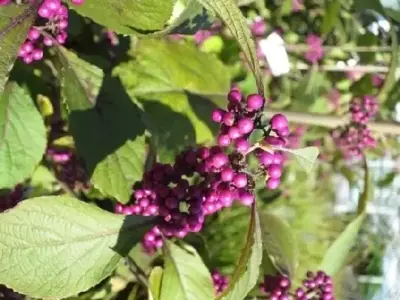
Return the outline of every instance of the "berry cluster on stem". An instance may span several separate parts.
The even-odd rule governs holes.
[[[212,276],[213,283],[215,292],[217,296],[221,294],[228,286],[229,285],[229,281],[228,277],[221,274],[218,270],[214,269],[211,274]]]
[[[72,149],[68,148],[63,148],[49,147],[46,152],[46,156],[47,160],[51,163],[53,169],[56,177],[59,181],[65,183],[70,189],[75,190],[87,190],[90,186],[89,178],[86,172],[82,163],[79,159],[76,154]]]
[[[68,8],[62,4],[61,0],[44,0],[38,10],[38,26],[33,26],[29,31],[26,39],[19,49],[18,55],[27,65],[35,61],[40,61],[43,57],[43,46],[51,47],[56,42],[60,44],[64,44],[67,38],[68,16]],[[71,3],[75,5],[79,5],[83,4],[84,0],[71,0]]]
[[[333,283],[331,277],[321,270],[315,273],[308,271],[302,285],[303,286],[293,289],[291,281],[288,277],[280,275],[270,275],[264,276],[264,281],[260,286],[261,291],[268,295],[268,300],[334,300],[335,298],[333,294]]]
[[[343,129],[336,129],[332,131],[332,136],[336,145],[346,158],[361,156],[363,151],[368,148],[374,148],[376,145],[376,141],[372,134],[371,130],[367,126],[368,122],[374,119],[379,109],[377,100],[374,96],[365,95],[365,96],[354,98],[351,102],[350,106],[351,120],[350,124]]]
[[[288,122],[285,116],[281,114],[274,115],[265,128],[259,123],[266,100],[261,95],[251,94],[246,99],[238,89],[234,88],[229,92],[227,110],[217,109],[212,112],[212,120],[221,124],[216,146],[206,147],[189,148],[176,156],[174,163],[170,164],[155,163],[149,171],[145,173],[141,181],[134,185],[130,203],[125,205],[117,204],[115,210],[118,214],[133,215],[155,216],[158,220],[157,225],[145,238],[143,245],[147,253],[162,246],[161,236],[183,238],[190,232],[199,232],[202,228],[206,216],[217,212],[226,207],[232,206],[235,200],[244,205],[249,206],[253,204],[255,200],[254,191],[255,179],[248,169],[247,155],[254,154],[259,160],[261,173],[265,178],[267,187],[274,190],[279,186],[282,173],[283,154],[271,147],[282,147],[286,145],[289,134]],[[250,143],[249,138],[254,130],[262,128],[264,135],[262,142]]]

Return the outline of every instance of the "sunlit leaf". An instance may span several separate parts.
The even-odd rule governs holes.
[[[87,290],[111,274],[118,264],[121,257],[125,256],[151,226],[149,218],[137,216],[128,216],[114,215],[99,208],[70,197],[47,196],[25,200],[15,208],[4,213],[0,214],[0,254],[2,262],[0,266],[0,283],[10,287],[16,291],[37,298],[64,298]]]

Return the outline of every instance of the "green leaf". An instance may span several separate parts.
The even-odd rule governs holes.
[[[9,82],[6,87],[0,99],[0,189],[5,188],[11,188],[24,180],[32,174],[35,168],[41,160],[45,150],[46,144],[46,132],[42,117],[36,108],[30,96],[20,87],[15,83]]]
[[[72,53],[60,47],[58,51],[61,64],[60,69],[61,77],[62,95],[70,112],[69,116],[70,128],[73,135],[78,153],[84,160],[86,169],[94,186],[104,194],[115,197],[121,202],[125,203],[129,201],[132,184],[141,179],[144,169],[146,157],[145,140],[145,128],[140,115],[140,111],[125,92],[118,79],[107,76],[98,68],[80,59]]]
[[[264,96],[264,88],[261,70],[256,53],[255,43],[251,36],[249,27],[245,18],[238,7],[236,1],[232,0],[196,0],[206,8],[219,16],[238,42],[243,52],[251,70],[256,78],[258,93]]]
[[[281,6],[280,10],[280,14],[283,16],[290,15],[292,13],[293,9],[293,1],[291,0],[284,0]]]
[[[172,0],[164,0],[162,1],[152,0],[85,0],[82,5],[70,5],[70,7],[83,16],[88,17],[97,23],[107,28],[122,34],[133,34],[137,33],[142,34],[146,34],[153,33],[164,28],[172,13],[174,1]]]
[[[275,149],[293,154],[301,166],[306,172],[306,173],[310,173],[312,170],[315,162],[319,154],[319,150],[317,147],[311,146],[313,147],[309,147],[298,149],[291,149],[275,147],[273,148]]]
[[[381,103],[384,103],[388,98],[389,93],[396,87],[396,74],[398,69],[399,59],[399,49],[397,31],[395,25],[391,23],[391,34],[392,44],[391,59],[389,72],[386,75],[385,81],[383,87],[381,88],[377,97]]]
[[[164,268],[161,287],[160,300],[168,300],[172,299],[177,300],[208,300],[214,298],[214,289],[209,271],[196,251],[193,247],[186,245],[183,247],[178,246],[167,240],[163,249],[165,257]]]
[[[326,6],[325,12],[322,24],[322,28],[321,30],[323,35],[325,35],[329,33],[335,26],[339,21],[340,15],[341,1],[339,0],[330,0],[328,4]]]
[[[152,300],[159,300],[160,298],[161,285],[162,281],[163,274],[163,270],[161,267],[157,266],[152,269],[152,270],[149,277],[149,299]]]
[[[1,6],[0,17],[0,94],[1,94],[8,79],[8,75],[17,57],[20,46],[24,41],[26,39],[27,33],[36,18],[37,9],[41,2],[42,1],[36,0],[28,5],[22,5],[10,4],[5,6]]]
[[[145,232],[151,226],[149,218],[134,216],[125,217],[120,215],[114,215],[99,208],[70,197],[49,196],[29,199],[22,202],[15,208],[0,214],[0,254],[2,262],[0,266],[0,282],[18,292],[37,298],[64,298],[87,290],[111,274],[119,262],[139,240]]]
[[[347,225],[345,229],[329,248],[322,261],[319,268],[324,271],[331,276],[335,275],[345,265],[347,257],[352,247],[355,245],[357,237],[359,231],[365,216],[365,214],[361,214],[349,224]]]
[[[136,59],[120,65],[113,72],[119,76],[130,95],[134,98],[138,98],[149,122],[160,160],[167,161],[175,157],[176,153],[189,145],[200,144],[214,140],[213,130],[217,128],[211,122],[210,116],[212,110],[215,106],[206,97],[226,97],[230,84],[229,71],[214,55],[203,53],[190,43],[179,43],[166,40],[146,39],[140,41],[134,53]]]
[[[203,28],[207,28],[211,26],[214,20],[214,19],[201,4],[199,4],[197,0],[177,0],[175,3],[172,17],[169,21],[170,24],[164,29],[156,33],[155,35],[176,34],[183,34],[188,35],[193,34],[197,31]]]
[[[361,11],[370,9],[382,15],[384,15],[384,13],[382,5],[381,5],[379,0],[355,0],[354,3],[354,9],[357,11]]]
[[[364,167],[363,165],[364,171],[364,187],[363,192],[362,192],[358,201],[358,206],[357,211],[358,215],[363,214],[366,210],[368,201],[370,200],[372,196],[372,192],[373,184],[370,172],[367,161],[367,160],[364,156]]]
[[[383,187],[387,187],[391,185],[396,177],[398,176],[398,174],[395,170],[394,172],[390,172],[385,175],[382,179],[377,182],[377,186],[382,188]]]
[[[292,278],[293,278],[298,264],[298,248],[294,237],[288,224],[274,214],[265,213],[261,215],[260,220],[263,244],[264,249],[273,264],[280,273]]]
[[[251,217],[247,237],[246,243],[243,249],[235,270],[230,281],[229,286],[218,299],[225,300],[229,300],[244,299],[251,290],[256,284],[258,279],[260,266],[262,262],[262,255],[263,251],[259,215],[254,204],[251,209]]]

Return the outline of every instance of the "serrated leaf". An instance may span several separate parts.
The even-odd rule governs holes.
[[[253,40],[246,20],[239,8],[235,0],[196,0],[206,8],[219,16],[238,42],[243,52],[251,70],[255,76],[259,94],[264,95],[264,85],[263,83],[261,69],[258,62],[254,40]]]
[[[214,19],[203,6],[199,4],[197,0],[179,0],[175,2],[174,9],[174,14],[170,20],[170,24],[164,29],[156,33],[155,35],[178,34],[190,35],[195,33],[201,29],[210,27],[213,23]]]
[[[297,243],[288,224],[274,214],[265,213],[260,216],[261,231],[262,235],[263,247],[273,264],[280,273],[289,277],[290,278],[294,278],[296,269],[298,264],[298,250]]]
[[[157,266],[152,269],[152,270],[149,276],[149,292],[148,290],[150,300],[159,300],[160,298],[161,286],[163,274],[163,270],[161,267]]]
[[[349,224],[347,225],[345,229],[329,248],[322,261],[319,268],[324,271],[331,276],[335,275],[345,264],[349,253],[351,249],[355,244],[359,230],[365,217],[365,214],[361,214]]]
[[[251,217],[247,236],[246,243],[243,249],[235,270],[230,281],[229,286],[218,299],[223,300],[229,300],[244,299],[256,284],[258,279],[260,266],[262,262],[262,253],[263,251],[261,233],[260,222],[257,210],[254,204],[251,209]]]
[[[1,94],[8,79],[8,75],[17,57],[19,48],[26,38],[29,29],[35,20],[38,7],[42,1],[36,0],[28,5],[17,5],[12,3],[5,6],[1,6],[0,17],[0,94]]]
[[[314,164],[319,154],[319,149],[316,147],[311,146],[313,147],[309,147],[298,149],[276,148],[275,149],[290,153],[294,155],[296,159],[304,170],[308,173],[312,171]]]
[[[0,99],[0,189],[5,188],[12,188],[17,184],[21,182],[31,175],[41,160],[45,150],[46,144],[46,132],[43,120],[40,114],[36,108],[30,96],[20,87],[15,83],[8,83]]]
[[[186,245],[183,247],[178,246],[166,239],[163,250],[165,255],[164,268],[162,279],[161,291],[159,299],[162,300],[168,300],[172,299],[177,300],[208,300],[214,298],[214,289],[209,271],[196,251],[193,247]]]
[[[121,202],[125,203],[129,200],[133,183],[141,179],[144,169],[146,157],[145,140],[145,128],[141,118],[139,109],[125,92],[117,78],[105,76],[100,69],[80,59],[72,53],[60,47],[58,51],[61,63],[61,89],[63,98],[70,112],[69,116],[70,130],[73,135],[78,153],[84,160],[86,169],[94,186],[104,194],[116,198]]]
[[[146,34],[153,33],[164,28],[164,27],[172,14],[174,0],[165,0],[161,1],[153,0],[85,0],[82,5],[71,5],[69,6],[81,15],[90,18],[97,23],[120,34]]]
[[[0,214],[0,254],[2,262],[0,266],[0,282],[18,292],[37,298],[64,298],[87,290],[111,274],[119,262],[139,240],[142,236],[151,226],[149,218],[134,216],[125,217],[120,215],[114,215],[99,208],[70,197],[49,196],[29,199],[22,202],[15,208],[4,213]]]
[[[114,71],[121,79],[128,92],[133,98],[137,98],[141,106],[146,113],[146,117],[151,125],[151,130],[160,160],[165,161],[173,159],[177,152],[190,145],[199,144],[212,141],[214,137],[212,129],[216,129],[210,121],[211,110],[215,107],[206,97],[226,95],[229,90],[230,83],[229,70],[214,56],[200,51],[190,43],[181,43],[165,40],[147,39],[139,41],[134,53],[136,59],[120,65]]]

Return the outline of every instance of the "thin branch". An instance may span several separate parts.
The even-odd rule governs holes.
[[[149,285],[148,281],[147,276],[145,273],[129,255],[125,258],[125,260],[127,265],[132,274],[137,278],[139,282],[141,282],[144,286],[148,287]]]
[[[318,71],[318,70],[328,72],[351,72],[372,73],[388,73],[390,68],[388,66],[370,65],[341,66],[335,65],[317,65],[311,66],[304,64],[297,64],[293,65],[292,63],[291,67],[292,69],[303,70],[308,70],[312,68],[316,68],[314,69]]]
[[[282,113],[286,115],[290,122],[311,125],[319,126],[329,128],[334,128],[343,126],[347,125],[350,121],[350,116],[339,117],[320,114],[314,113],[310,113],[294,112],[278,110],[269,109],[263,113],[270,118],[277,113]],[[394,122],[372,122],[368,124],[368,128],[377,133],[392,135],[400,135],[400,123]]]
[[[358,46],[348,45],[346,46],[323,46],[324,51],[327,52],[338,50],[348,52],[388,52],[392,51],[392,47],[390,46]],[[285,44],[283,45],[288,52],[301,53],[307,52],[310,48],[310,46],[306,44]]]

